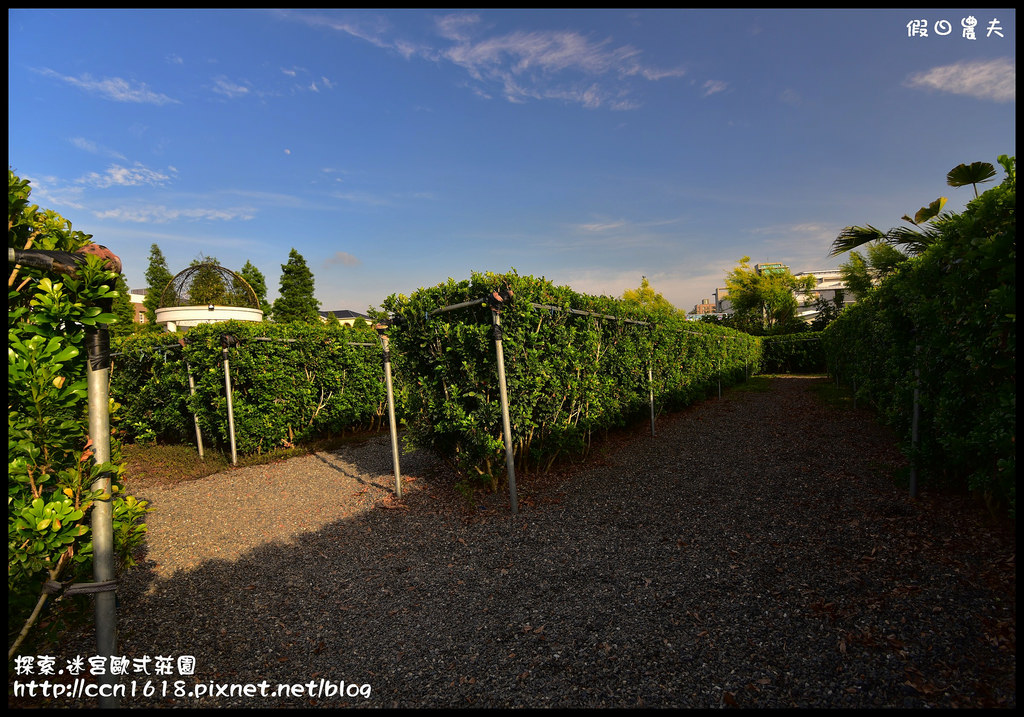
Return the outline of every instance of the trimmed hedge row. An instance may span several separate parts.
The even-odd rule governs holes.
[[[546,468],[559,456],[585,453],[594,433],[643,418],[649,413],[650,366],[657,403],[663,408],[678,408],[715,392],[721,370],[723,385],[731,385],[757,369],[761,354],[761,340],[726,328],[686,321],[677,315],[646,309],[639,304],[582,294],[542,279],[512,273],[474,273],[470,279],[418,290],[410,296],[391,295],[382,306],[393,315],[396,326],[390,333],[396,352],[396,373],[405,382],[408,434],[413,443],[447,457],[455,467],[470,476],[478,475],[495,487],[504,473],[504,449],[491,309],[482,304],[431,315],[439,309],[504,292],[507,298],[499,311],[516,463],[521,468]],[[573,314],[568,310],[586,311],[617,318]]]
[[[763,347],[763,372],[768,373],[824,373],[826,369],[826,358],[821,339],[821,332],[803,332],[801,333],[762,337]]]
[[[196,326],[186,333],[137,334],[114,342],[114,367],[111,376],[111,394],[117,403],[116,426],[128,440],[154,440],[195,444],[193,413],[198,415],[204,445],[228,446],[229,436],[221,336],[231,335],[239,342],[229,349],[236,446],[239,453],[262,453],[305,439],[379,425],[386,412],[386,399],[382,368],[382,351],[377,335],[372,330],[328,325],[251,323],[233,321]],[[195,383],[195,395],[190,397],[186,361]]]
[[[969,203],[965,212],[940,221],[941,239],[843,313],[823,333],[831,371],[856,388],[858,397],[868,399],[910,444],[915,370],[920,371],[920,416],[918,449],[913,457],[923,481],[961,484],[1004,502],[1015,513],[1015,174]]]

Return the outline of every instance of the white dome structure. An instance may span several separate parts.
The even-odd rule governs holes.
[[[187,329],[202,323],[216,323],[231,320],[261,322],[264,314],[259,307],[259,300],[251,286],[239,275],[221,266],[207,263],[189,267],[178,274],[164,288],[156,313],[156,322],[165,326],[167,331],[174,332]]]

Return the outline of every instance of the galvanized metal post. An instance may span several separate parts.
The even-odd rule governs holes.
[[[95,464],[99,465],[110,461],[109,385],[110,367],[109,329],[104,325],[86,328],[88,430]],[[109,473],[100,473],[90,487],[107,497],[94,501],[91,518],[94,579],[96,583],[111,583],[115,580],[113,526],[112,485]],[[108,270],[119,274],[122,266],[119,258],[102,245],[91,244],[76,253],[51,250],[20,250],[9,246],[9,262],[32,266],[56,273],[74,275],[88,253],[103,257]],[[94,614],[98,656],[108,661],[116,655],[116,592],[110,588],[95,593]],[[119,700],[113,689],[101,690],[98,705],[103,708],[117,708]],[[116,686],[117,677],[106,670],[96,678],[101,685]],[[100,308],[106,313],[112,312],[112,300],[102,300]]]
[[[87,382],[89,435],[96,465],[110,462],[109,379],[110,356],[108,328],[104,327],[87,329],[86,340],[88,357]],[[98,583],[115,580],[113,527],[112,520],[113,513],[110,475],[102,472],[92,485],[91,489],[102,491],[106,498],[97,500],[93,504],[91,521],[94,581]],[[108,590],[95,594],[94,612],[98,655],[108,660],[117,654],[116,615],[116,591]],[[99,697],[99,707],[116,708],[119,701],[113,690],[106,689],[107,695]],[[118,678],[107,670],[96,678],[102,684],[114,686]]]
[[[920,378],[919,361],[918,356],[920,349],[920,345],[915,345],[914,358],[915,365],[914,370],[915,382],[913,396],[911,451],[910,479],[909,489],[911,498],[916,499],[918,494],[917,477],[917,466],[918,458],[917,453],[919,418],[919,398]]]
[[[654,401],[653,380],[651,363],[648,366],[648,375],[650,398],[651,435],[655,436],[655,418]]]
[[[201,432],[197,414],[193,413],[194,424],[197,442],[198,453],[201,459],[204,459],[204,451]],[[195,396],[195,382],[188,363],[186,362],[186,368],[189,384],[190,396]]]
[[[720,400],[722,396],[722,359],[724,352],[724,340],[720,338],[719,340],[723,342],[719,352],[718,383],[718,396]]]
[[[383,351],[383,360],[387,397],[388,411],[393,462],[393,466],[395,477],[395,488],[397,497],[402,499],[402,488],[397,439],[397,431],[394,407],[393,392],[389,346],[389,338],[381,332],[380,339]]]
[[[224,336],[224,346],[222,352],[224,365],[228,418],[229,435],[231,448],[232,465],[237,465],[237,459],[234,424],[233,414],[232,391],[231,387],[229,361],[229,353],[227,345],[228,337]]]
[[[494,331],[499,387],[499,393],[503,425],[503,434],[506,451],[506,460],[512,513],[517,515],[518,507],[515,478],[514,457],[511,434],[506,382],[502,342],[502,335],[500,321],[500,308],[492,304],[491,308]]]

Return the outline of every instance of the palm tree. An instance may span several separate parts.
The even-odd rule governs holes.
[[[946,197],[940,197],[929,205],[920,209],[913,218],[905,215],[901,218],[913,225],[914,229],[906,227],[896,227],[884,232],[870,225],[846,227],[833,242],[829,256],[834,256],[872,242],[884,242],[903,249],[913,255],[919,254],[939,238],[940,232],[928,223],[940,215],[942,209],[947,201]]]
[[[951,170],[947,175],[947,185],[954,187],[959,187],[971,184],[974,188],[976,199],[978,195],[977,184],[991,181],[996,175],[996,171],[992,163],[982,162],[975,162],[969,165],[961,164]]]

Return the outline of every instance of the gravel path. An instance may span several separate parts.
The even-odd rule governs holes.
[[[441,465],[420,453],[401,456],[407,496],[396,502],[387,435],[357,447],[233,471],[175,487],[136,491],[153,504],[146,564],[124,578],[119,594],[119,652],[130,658],[195,655],[195,676],[132,674],[121,681],[141,692],[149,680],[158,694],[123,698],[124,707],[345,706],[393,707],[1015,707],[1015,537],[949,497],[927,494],[912,502],[890,477],[903,462],[890,437],[865,412],[828,408],[810,390],[822,378],[772,378],[770,392],[734,391],[658,421],[656,438],[643,425],[603,443],[583,464],[549,476],[519,476],[520,513],[511,517],[507,493],[480,495],[474,511],[453,491]],[[175,684],[217,692],[248,684],[308,685],[300,697],[175,696]],[[307,694],[324,682],[342,695]],[[76,650],[90,656],[91,635],[83,635]]]

